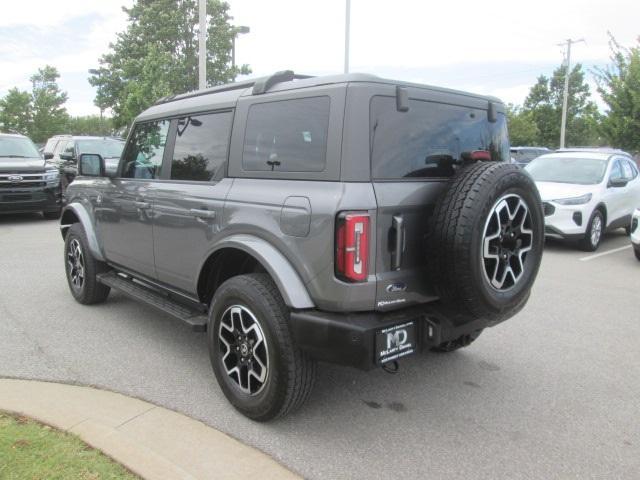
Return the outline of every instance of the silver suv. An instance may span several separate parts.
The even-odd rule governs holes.
[[[67,189],[68,202],[61,221],[67,279],[74,298],[85,305],[104,301],[112,287],[187,322],[194,329],[207,332],[212,367],[225,396],[244,415],[262,422],[288,413],[306,401],[314,382],[317,360],[366,369],[396,370],[401,358],[426,350],[448,352],[470,344],[482,330],[516,314],[526,303],[541,260],[543,241],[543,215],[537,189],[528,174],[509,162],[509,147],[504,107],[497,99],[359,74],[310,78],[287,72],[163,99],[136,118],[116,172],[106,174],[104,160],[97,154],[80,155],[78,178]]]

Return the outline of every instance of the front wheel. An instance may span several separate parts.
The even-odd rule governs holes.
[[[292,340],[288,324],[289,312],[276,286],[267,274],[248,274],[233,277],[222,284],[215,293],[209,312],[208,337],[209,354],[213,369],[222,391],[233,406],[244,415],[256,421],[266,421],[286,415],[303,404],[309,396],[315,379],[316,363],[297,347]]]
[[[66,276],[70,290],[75,300],[82,304],[93,304],[105,301],[111,289],[99,282],[97,278],[98,274],[108,270],[108,266],[94,258],[89,248],[84,231],[81,225],[77,223],[72,225],[66,235],[65,240],[64,255]]]
[[[634,246],[634,252],[635,256],[639,262],[640,260],[640,246]]]
[[[584,251],[591,252],[596,251],[599,247],[602,239],[604,228],[604,219],[602,214],[599,210],[595,210],[590,218],[584,237],[581,242],[581,246]]]

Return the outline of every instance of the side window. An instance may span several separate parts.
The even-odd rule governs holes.
[[[610,174],[610,180],[618,180],[623,178],[623,173],[620,160],[615,160]]]
[[[74,158],[75,158],[75,142],[73,141],[68,141],[64,149],[61,153],[66,154],[64,155],[69,155]]]
[[[53,138],[52,138],[47,141],[43,150],[44,153],[52,153],[54,152],[57,141],[57,139]]]
[[[245,134],[243,156],[243,169],[247,171],[319,172],[324,171],[326,164],[326,153],[330,106],[330,98],[327,96],[287,100],[252,105],[249,110]]]
[[[123,158],[123,163],[122,178],[128,178],[155,179],[160,178],[164,151],[170,122],[169,120],[156,121],[141,123],[136,125],[133,133],[127,145]]]
[[[58,155],[63,152],[69,142],[70,141],[62,139],[60,140],[59,140],[53,152],[55,154],[53,155]]]
[[[632,165],[628,160],[625,160],[621,163],[623,163],[623,168],[624,178],[628,180],[631,180],[635,178],[636,174],[635,170]]]
[[[177,180],[210,181],[214,179],[219,169],[223,167],[226,162],[232,121],[232,112],[217,113],[185,117],[178,119],[176,138],[171,167],[171,179]]]

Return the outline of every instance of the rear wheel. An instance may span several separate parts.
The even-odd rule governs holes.
[[[210,358],[215,375],[223,392],[232,405],[246,416],[254,420],[265,421],[286,415],[301,406],[308,398],[315,380],[316,363],[294,345],[288,326],[289,311],[272,279],[267,274],[248,274],[234,277],[223,283],[217,290],[212,301],[209,315],[208,338]]]
[[[604,229],[604,218],[600,210],[595,210],[591,216],[583,239],[582,238],[581,245],[582,249],[589,252],[596,251],[599,247],[602,240]]]
[[[640,261],[640,246],[634,246],[634,253],[638,261]]]
[[[485,318],[494,324],[517,313],[525,305],[538,271],[542,255],[544,236],[544,221],[539,194],[532,179],[526,172],[514,165],[500,162],[480,162],[462,167],[452,180],[447,191],[441,195],[433,213],[427,247],[428,263],[431,280],[445,307],[464,318]]]

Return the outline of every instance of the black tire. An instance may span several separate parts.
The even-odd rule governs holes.
[[[427,241],[427,258],[430,280],[440,297],[444,307],[451,311],[463,321],[482,317],[493,324],[510,317],[522,309],[526,302],[538,271],[542,256],[544,241],[544,219],[541,200],[534,182],[526,172],[515,165],[501,162],[479,162],[462,167],[452,179],[448,188],[439,198],[432,216]],[[508,221],[502,225],[500,216],[505,208]],[[488,243],[488,254],[484,252],[484,243]],[[499,236],[490,240],[496,232]]]
[[[66,276],[71,293],[77,302],[87,305],[104,302],[108,296],[111,288],[98,282],[97,275],[108,270],[108,266],[94,258],[88,246],[85,233],[80,223],[75,223],[69,229],[65,237],[64,258]]]
[[[436,347],[435,347],[430,350],[439,353],[447,353],[455,351],[468,346],[472,343],[479,337],[483,330],[477,330],[477,331],[467,334],[461,336],[455,339],[448,341],[442,343]]]
[[[209,314],[208,333],[208,342],[211,364],[222,391],[233,406],[244,415],[256,421],[265,421],[284,416],[301,406],[307,400],[315,381],[317,363],[294,345],[288,325],[289,311],[272,279],[266,274],[247,274],[230,278],[218,288],[212,300]],[[236,320],[241,314],[243,324],[253,331],[240,331],[231,309],[235,309]],[[264,381],[248,373],[249,369],[262,376],[262,365],[267,365]],[[240,354],[241,349],[247,353],[246,357]],[[258,334],[265,340],[260,343]],[[234,368],[240,369],[237,373],[233,373]],[[254,323],[258,325],[258,329],[253,328]]]
[[[631,225],[629,225],[625,227],[625,232],[627,236],[630,236],[631,234]]]
[[[54,211],[44,211],[43,214],[44,219],[49,220],[55,220],[60,218],[61,214],[61,209]]]
[[[595,210],[590,217],[584,237],[580,242],[580,246],[584,251],[591,252],[596,251],[600,246],[605,229],[604,216],[600,210]],[[598,236],[592,231],[597,228],[598,223],[599,221],[600,229]]]
[[[640,261],[640,247],[635,247],[634,245],[634,253],[637,260]]]

